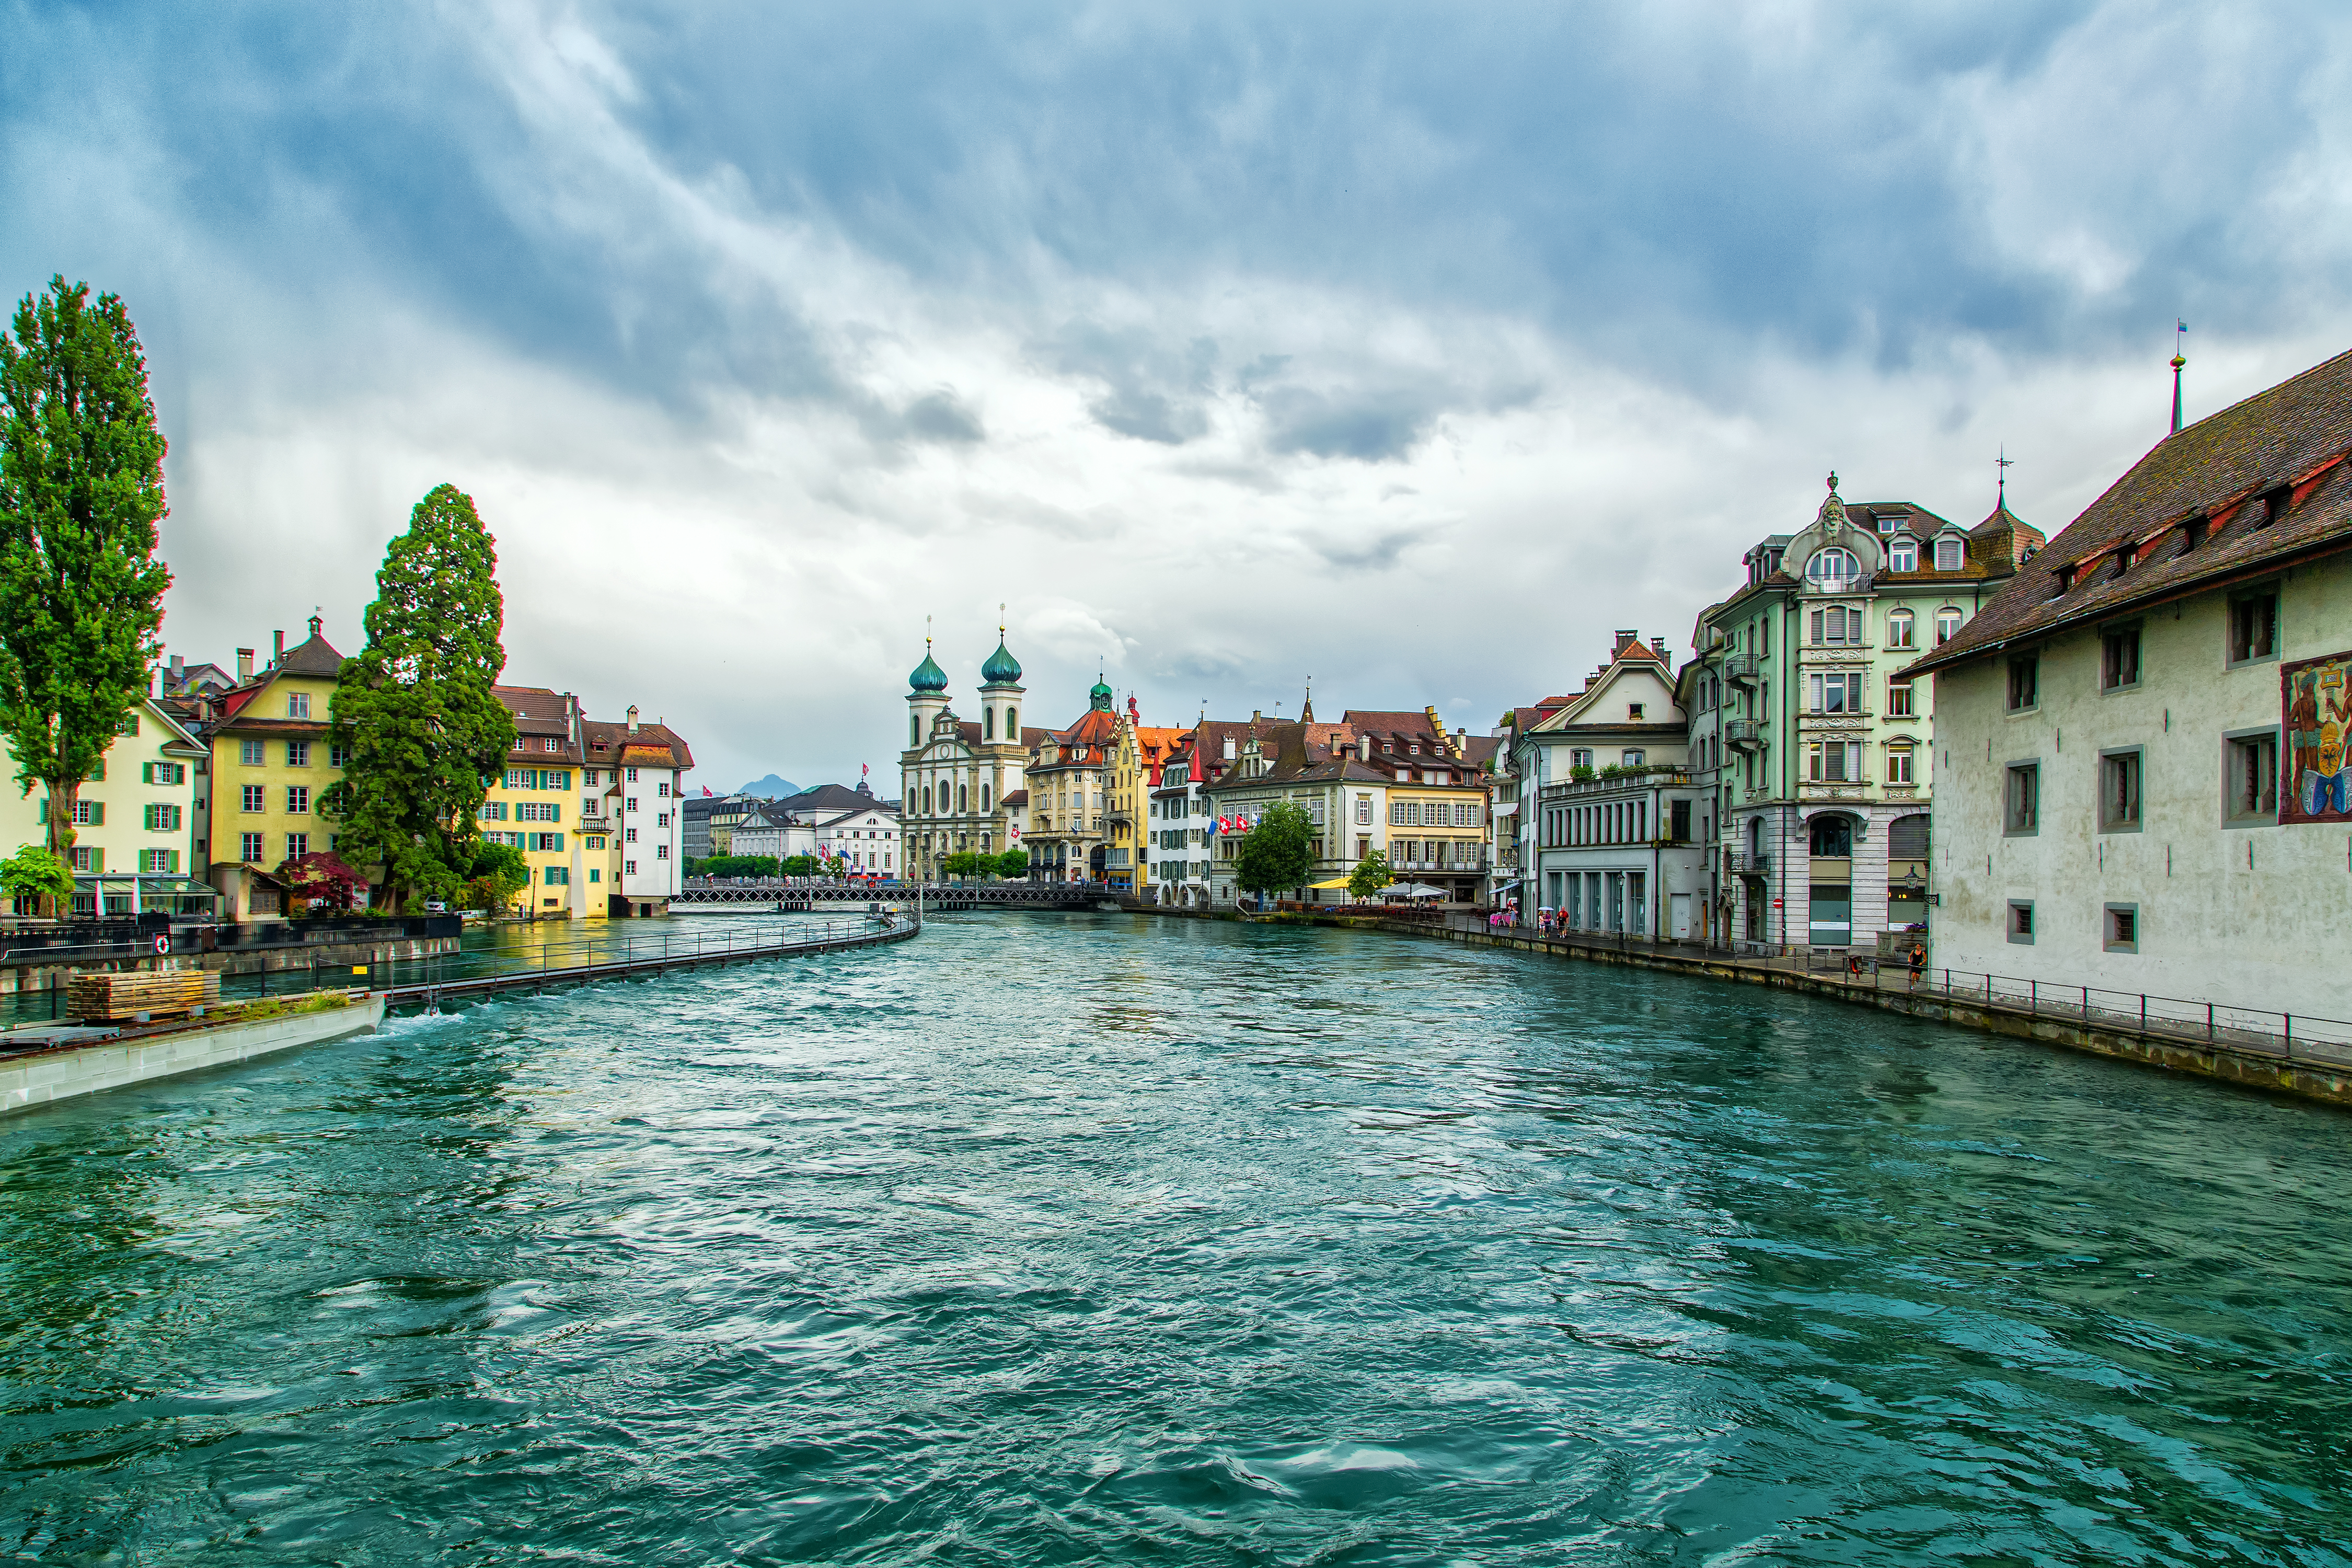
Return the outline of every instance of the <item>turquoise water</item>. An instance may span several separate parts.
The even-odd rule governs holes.
[[[1355,933],[1024,913],[950,917],[895,948],[516,999],[251,1065],[0,1121],[0,1555],[58,1563],[2345,1563],[2352,1527],[2352,1116],[1798,997]]]

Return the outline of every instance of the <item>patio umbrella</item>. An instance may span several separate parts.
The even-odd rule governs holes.
[[[1350,879],[1347,876],[1307,884],[1311,889],[1340,889],[1348,887]]]
[[[1382,890],[1382,896],[1390,898],[1401,897],[1410,899],[1443,898],[1447,895],[1445,889],[1420,883],[1405,883],[1391,886]]]

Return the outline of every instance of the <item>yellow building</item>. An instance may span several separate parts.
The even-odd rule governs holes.
[[[74,814],[74,842],[68,855],[76,876],[75,912],[82,915],[153,912],[209,913],[212,893],[200,876],[201,809],[206,753],[203,743],[152,695],[141,699],[93,773],[78,790]],[[0,853],[47,841],[49,801],[37,784],[31,793],[0,792]],[[13,778],[15,760],[2,742],[0,757]]]
[[[207,821],[194,854],[208,863],[209,880],[222,894],[222,919],[281,912],[278,888],[268,874],[289,858],[337,847],[331,823],[318,815],[319,804],[341,779],[342,758],[329,741],[331,707],[343,657],[322,637],[320,617],[312,616],[308,639],[292,649],[276,648],[267,668],[254,672],[252,649],[238,649],[238,683],[202,705],[209,758],[195,809]]]
[[[509,906],[516,912],[548,918],[603,917],[618,885],[619,860],[609,796],[615,792],[613,767],[592,765],[587,755],[586,722],[575,696],[547,689],[501,686],[494,689],[514,718],[518,736],[499,782],[488,791],[478,816],[485,841],[509,844],[523,853],[531,880]]]
[[[1152,859],[1147,849],[1149,793],[1158,785],[1161,768],[1191,733],[1184,729],[1141,726],[1135,699],[1130,697],[1108,748],[1108,765],[1104,783],[1106,875],[1111,886],[1141,895],[1152,878]]]

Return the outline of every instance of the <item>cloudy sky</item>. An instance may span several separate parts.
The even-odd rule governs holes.
[[[1571,686],[1622,625],[1687,645],[1695,613],[1734,583],[1745,546],[1810,518],[1832,467],[1850,499],[1905,499],[1970,522],[1987,512],[2004,442],[2014,509],[2054,532],[2164,431],[2175,317],[2189,320],[2192,418],[2352,344],[2352,13],[2329,5],[240,5],[0,8],[0,286],[14,299],[59,272],[123,294],[143,333],[171,453],[169,647],[219,662],[319,611],[348,651],[386,540],[437,481],[470,491],[499,540],[511,680],[577,690],[601,716],[634,702],[691,738],[705,784],[894,777],[906,684],[929,618],[964,708],[1003,602],[1037,722],[1073,719],[1098,667],[1157,723],[1296,706],[1311,673],[1320,711],[1426,705],[1483,732],[1504,707]]]

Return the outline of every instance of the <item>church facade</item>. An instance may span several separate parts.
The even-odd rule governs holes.
[[[901,753],[901,846],[906,875],[927,880],[938,879],[946,856],[964,852],[997,854],[1020,847],[1030,749],[1048,738],[1045,731],[1024,731],[1020,722],[1024,694],[1021,666],[1005,647],[1001,632],[999,647],[982,666],[978,720],[963,720],[951,710],[947,693],[950,679],[933,657],[928,638],[925,658],[909,676],[908,748]]]

